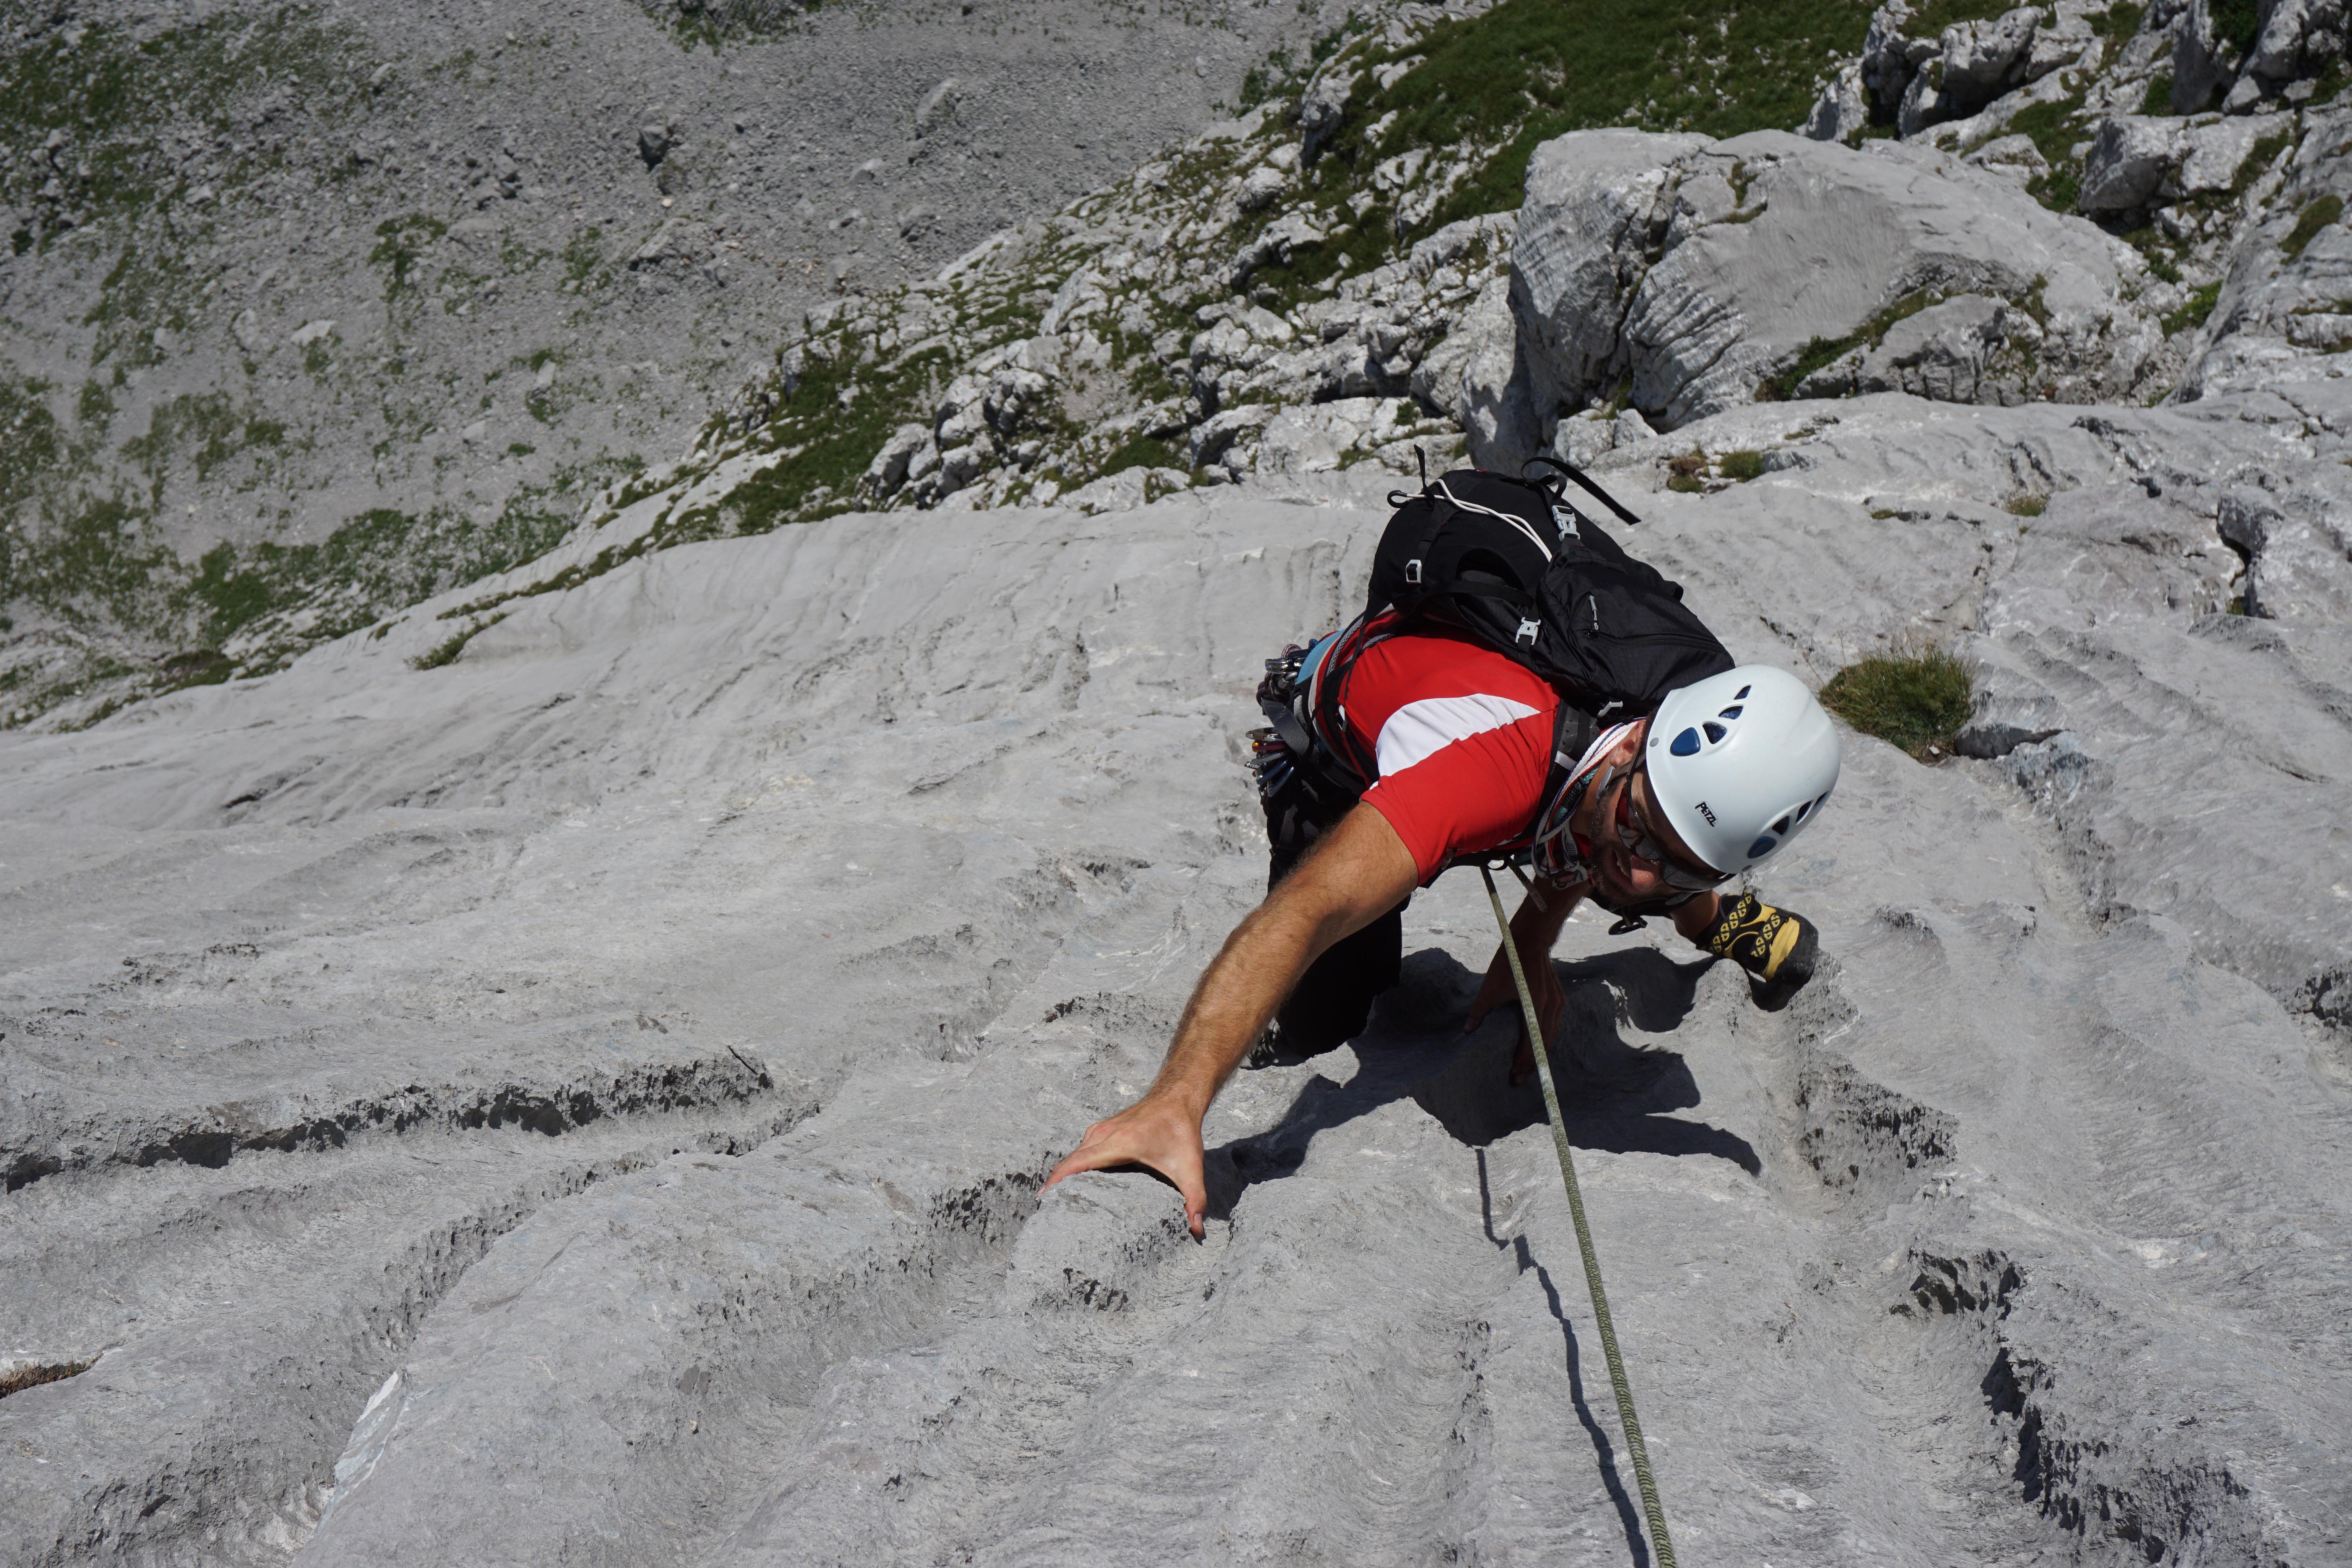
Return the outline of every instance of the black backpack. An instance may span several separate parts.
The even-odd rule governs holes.
[[[1572,705],[1602,721],[1616,721],[1650,713],[1669,691],[1734,666],[1722,644],[1682,602],[1682,589],[1648,564],[1633,559],[1595,522],[1562,499],[1560,476],[1544,481],[1456,468],[1410,496],[1391,495],[1395,509],[1376,552],[1366,611],[1369,617],[1390,606],[1410,618],[1439,605],[1472,637],[1546,679]],[[1538,458],[1585,487],[1630,524],[1639,521],[1572,468]]]
[[[1316,763],[1349,796],[1361,794],[1377,772],[1367,738],[1353,734],[1338,702],[1342,673],[1364,649],[1390,636],[1429,629],[1433,621],[1457,630],[1539,675],[1561,694],[1548,801],[1602,726],[1648,715],[1670,691],[1735,666],[1722,644],[1682,602],[1681,587],[1631,556],[1593,521],[1563,498],[1564,479],[1571,479],[1629,524],[1640,521],[1572,466],[1538,458],[1557,473],[1543,479],[1517,478],[1474,468],[1452,469],[1411,496],[1391,492],[1393,512],[1377,549],[1366,608],[1300,682],[1297,657],[1272,662],[1260,701],[1292,744],[1309,740]]]

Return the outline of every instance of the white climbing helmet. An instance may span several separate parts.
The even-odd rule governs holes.
[[[1668,693],[1650,722],[1644,751],[1652,788],[1670,826],[1688,848],[1718,871],[1736,874],[1769,857],[1817,816],[1834,787],[1841,765],[1841,747],[1830,719],[1806,687],[1794,676],[1773,666],[1744,665]]]

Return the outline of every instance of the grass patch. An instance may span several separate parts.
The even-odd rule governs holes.
[[[1760,477],[1765,471],[1762,453],[1750,449],[1739,449],[1724,453],[1717,461],[1717,471],[1725,478],[1742,482],[1749,481]]]
[[[2130,4],[2116,4],[2104,13],[2090,19],[2095,33],[2111,44],[2120,46],[2137,33],[2145,13],[2141,5]]]
[[[1923,4],[1913,8],[1909,19],[1903,24],[1906,37],[1923,39],[1936,39],[1947,27],[1965,22],[1994,19],[2013,7],[2003,0],[1924,0]]]
[[[1821,691],[1822,704],[1858,731],[1885,739],[1921,761],[1949,753],[1955,737],[1972,713],[1973,688],[1970,668],[1947,648],[1923,644],[1898,647],[1889,654],[1864,658],[1838,671]]]
[[[374,229],[378,238],[368,256],[370,265],[385,267],[387,273],[385,295],[388,303],[395,301],[415,287],[411,279],[425,251],[446,235],[447,226],[444,221],[427,215],[414,214],[383,221]]]
[[[2294,227],[2282,243],[2282,249],[2289,258],[2299,258],[2303,251],[2322,229],[2338,221],[2344,210],[2342,196],[2331,194],[2320,197],[2306,205],[2300,213]]]
[[[1190,467],[1184,456],[1166,441],[1139,433],[1133,435],[1106,456],[1097,470],[1097,477],[1104,477],[1138,467],[1184,469]]]
[[[1861,346],[1877,347],[1892,326],[1944,300],[1940,290],[1920,289],[1905,296],[1874,315],[1857,332],[1835,339],[1812,338],[1790,366],[1759,383],[1758,401],[1786,401],[1794,396],[1806,379]]]
[[[2028,494],[2021,494],[2010,498],[2003,502],[2004,510],[2014,515],[2029,518],[2042,516],[2046,510],[2048,498]]]
[[[1369,65],[1419,54],[1423,60],[1383,91],[1360,89],[1334,145],[1353,146],[1361,129],[1391,113],[1396,116],[1368,155],[1378,160],[1412,148],[1490,149],[1426,223],[1432,228],[1472,215],[1514,209],[1522,199],[1526,164],[1537,145],[1567,131],[1622,124],[1656,131],[1688,130],[1717,137],[1801,123],[1811,107],[1817,79],[1861,46],[1872,8],[1864,0],[1503,0],[1480,16],[1442,25],[1406,49],[1373,58]]]
[[[446,667],[456,662],[471,638],[504,616],[495,616],[487,620],[468,625],[425,653],[413,658],[408,661],[412,668],[421,671]]]
[[[2277,157],[2294,139],[2291,129],[2258,139],[2234,173],[2230,189],[2232,195],[2241,195],[2267,170]]]
[[[2173,79],[2170,73],[2160,73],[2150,80],[2139,110],[2143,116],[2157,117],[2168,117],[2174,112],[2171,104]]]
[[[2211,16],[2216,35],[2220,40],[2233,46],[2242,57],[2251,49],[2259,38],[2263,14],[2259,0],[2216,0],[2211,8]]]
[[[305,5],[226,10],[142,37],[108,24],[60,25],[72,11],[18,4],[5,9],[11,47],[0,56],[0,142],[18,154],[0,174],[0,204],[37,216],[19,250],[44,244],[66,225],[57,212],[69,209],[81,222],[166,210],[201,181],[225,195],[257,173],[284,165],[292,134],[288,111],[316,120],[337,118],[361,97],[353,73],[362,43],[349,26],[321,21]],[[191,176],[165,128],[227,151]],[[54,176],[65,192],[60,205],[43,201],[35,194]],[[45,154],[44,142],[53,130],[69,138],[57,157]],[[278,115],[256,114],[255,104],[272,96]]]
[[[2217,279],[2193,290],[2181,306],[2163,316],[2161,324],[2168,336],[2200,328],[2210,317],[2217,303],[2222,282]]]
[[[2003,133],[2026,134],[2050,167],[2050,173],[2037,177],[2028,188],[2053,210],[2070,210],[2079,189],[2079,170],[2070,156],[2072,147],[2086,136],[2078,118],[2086,100],[2084,93],[2064,99],[2032,104],[2011,115],[2003,127]]]
[[[837,342],[819,360],[812,344],[794,385],[780,380],[770,384],[781,405],[759,433],[758,444],[781,452],[781,458],[729,491],[719,506],[675,518],[654,542],[656,547],[698,539],[763,533],[783,525],[851,510],[859,504],[858,483],[868,462],[898,424],[925,421],[934,397],[948,378],[946,350],[932,350],[894,365],[860,365],[855,349]]]

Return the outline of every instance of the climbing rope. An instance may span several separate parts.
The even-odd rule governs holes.
[[[1629,1382],[1617,1344],[1596,1253],[1587,1221],[1549,1058],[1549,1050],[1494,878],[1483,864],[1480,868],[1501,933],[1501,942],[1514,978],[1534,1053],[1598,1329],[1658,1568],[1677,1568],[1650,1465]]]

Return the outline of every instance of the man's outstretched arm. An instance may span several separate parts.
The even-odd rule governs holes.
[[[1415,860],[1384,816],[1361,804],[1351,810],[1234,931],[1196,985],[1159,1075],[1141,1100],[1087,1130],[1078,1147],[1049,1173],[1047,1187],[1076,1173],[1132,1163],[1156,1170],[1179,1188],[1192,1235],[1202,1237],[1206,1203],[1201,1126],[1212,1100],[1309,965],[1330,946],[1370,923],[1408,898],[1419,878]]]

